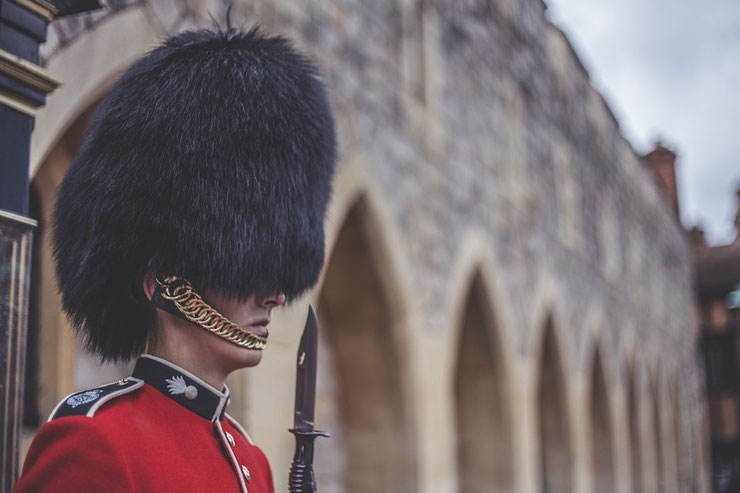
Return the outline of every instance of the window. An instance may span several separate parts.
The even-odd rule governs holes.
[[[736,345],[734,331],[726,333],[718,334],[706,334],[703,338],[703,345],[707,377],[707,388],[709,392],[713,392],[738,388],[737,369],[737,364],[735,350]]]
[[[740,309],[740,284],[735,286],[734,290],[730,292],[727,296],[726,301],[727,308],[730,310]]]

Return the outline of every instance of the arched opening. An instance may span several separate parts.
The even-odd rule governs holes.
[[[330,440],[320,446],[332,459],[322,461],[321,469],[317,468],[318,481],[322,483],[322,491],[374,492],[378,491],[404,493],[415,490],[415,470],[412,427],[405,408],[398,355],[393,299],[386,290],[383,266],[377,254],[374,228],[366,202],[361,198],[349,211],[330,258],[320,296],[320,325],[325,332],[325,347],[331,350],[331,361],[321,361],[320,366],[327,369],[333,365],[336,379],[319,380],[319,395],[334,395],[320,400],[318,412],[334,430],[339,430],[339,440]]]
[[[632,475],[632,491],[635,493],[642,493],[643,489],[643,476],[641,452],[641,440],[639,430],[639,411],[635,381],[635,376],[633,374],[628,377],[628,420],[630,444],[630,452]]]
[[[562,365],[554,332],[550,321],[548,321],[545,330],[541,359],[542,363],[539,377],[538,396],[541,478],[541,492],[546,493],[571,493],[573,488],[572,469],[572,457],[565,385]]]
[[[602,493],[610,493],[614,491],[614,474],[612,429],[611,422],[609,401],[603,367],[600,355],[598,351],[594,354],[591,377],[591,393],[590,414],[592,449],[591,455],[594,491]]]
[[[487,300],[486,291],[480,276],[476,275],[469,289],[458,351],[455,385],[458,471],[460,493],[473,493],[488,491],[506,492],[514,489],[514,471],[508,390],[502,362],[500,342],[496,336],[497,328]]]

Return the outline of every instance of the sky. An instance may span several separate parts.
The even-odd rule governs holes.
[[[740,0],[546,0],[550,20],[563,30],[590,74],[593,86],[601,92],[620,123],[622,131],[639,154],[651,151],[657,139],[677,153],[677,174],[682,221],[685,226],[700,225],[705,231],[708,242],[715,245],[731,242],[734,237],[733,221],[737,205],[735,192],[740,186]]]

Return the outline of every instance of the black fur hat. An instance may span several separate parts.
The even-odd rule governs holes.
[[[153,313],[140,287],[146,271],[184,277],[199,289],[209,289],[240,298],[282,290],[290,301],[316,284],[324,259],[324,219],[335,163],[335,140],[333,122],[324,89],[314,65],[284,38],[266,35],[254,28],[250,32],[194,30],[172,36],[133,65],[114,86],[92,120],[81,147],[61,185],[55,209],[53,242],[63,306],[90,349],[106,360],[127,360],[143,351],[153,324]]]

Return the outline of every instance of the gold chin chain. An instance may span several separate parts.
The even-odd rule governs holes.
[[[179,311],[190,321],[216,335],[242,347],[250,349],[262,350],[266,347],[267,338],[253,334],[232,322],[206,303],[187,280],[173,276],[169,276],[162,281],[157,277],[157,281],[161,287],[161,296],[174,304]]]

